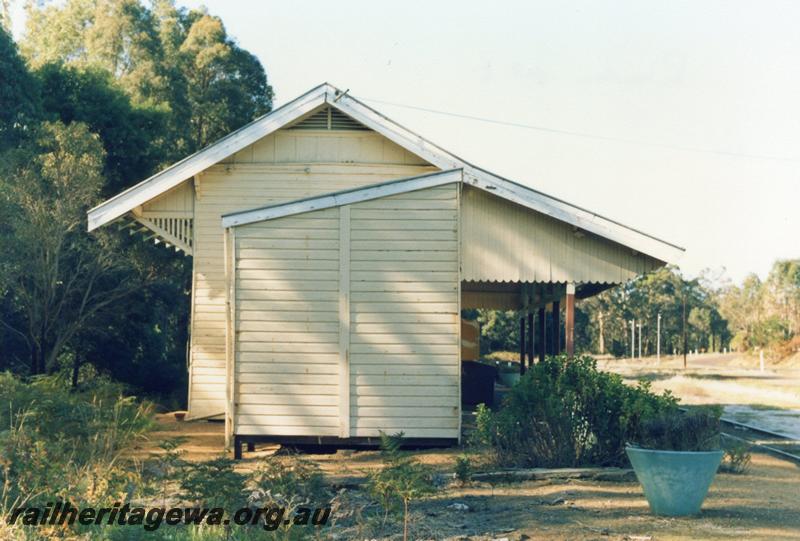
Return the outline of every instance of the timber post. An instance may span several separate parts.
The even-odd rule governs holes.
[[[571,358],[574,354],[574,331],[575,317],[574,313],[575,301],[575,283],[568,283],[566,288],[565,317],[565,331],[566,353]]]
[[[534,315],[533,311],[529,311],[528,316],[528,365],[529,367],[533,365],[535,356],[534,349],[535,344],[534,321]]]
[[[558,355],[560,352],[560,301],[553,301],[552,306],[552,349],[553,355]]]
[[[525,318],[524,313],[520,318],[519,336],[520,366],[520,374],[524,376],[525,370],[525,352],[526,348],[525,331]]]
[[[538,315],[539,337],[539,361],[544,362],[546,354],[546,315],[545,307],[543,306],[539,308]]]

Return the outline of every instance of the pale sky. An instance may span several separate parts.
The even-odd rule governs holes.
[[[726,268],[728,276],[738,282],[751,271],[764,277],[775,259],[800,256],[800,1],[677,1],[495,2],[449,1],[285,1],[209,0],[177,2],[190,7],[205,5],[225,22],[229,33],[264,63],[279,106],[325,80],[346,89],[388,116],[477,165],[687,248],[680,266],[691,277],[704,268]],[[556,130],[537,130],[491,124],[377,103],[371,99]],[[586,138],[561,131],[599,136]]]

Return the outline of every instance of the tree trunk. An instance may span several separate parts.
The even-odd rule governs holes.
[[[43,346],[35,346],[33,354],[32,363],[32,375],[39,375],[45,372],[44,368],[46,363],[45,356],[45,352]]]
[[[605,354],[604,329],[604,321],[603,314],[601,311],[598,315],[599,331],[599,354]]]
[[[80,359],[76,351],[73,361],[72,374],[72,378],[71,385],[72,389],[76,389],[78,385],[79,370],[81,365]]]

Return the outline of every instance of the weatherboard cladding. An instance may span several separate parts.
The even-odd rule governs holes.
[[[301,199],[269,206],[227,214],[222,216],[222,226],[227,228],[297,214],[390,196],[443,185],[460,182],[462,178],[462,170],[454,170],[432,173],[375,184]]]
[[[653,255],[666,262],[678,254],[680,249],[596,215],[478,169],[398,125],[327,84],[321,86],[91,210],[89,214],[90,230],[132,211],[157,214],[186,213],[190,197],[193,209],[193,282],[189,410],[192,417],[220,414],[226,409],[226,299],[222,215],[385,182],[443,170],[461,169],[463,193],[491,194],[486,205],[470,210],[475,216],[503,197],[518,213],[492,212],[498,223],[522,212],[559,222],[579,243],[558,245],[559,236],[554,234],[549,266],[551,279],[561,276],[551,271],[570,268],[556,255],[586,249],[585,239],[601,236],[616,242],[603,241],[612,246],[626,245],[619,255],[632,256],[632,248]],[[497,237],[485,236],[487,229],[471,230],[469,224],[460,232],[475,237],[466,242],[507,244],[509,255],[516,249],[535,274],[507,272],[496,274],[493,260],[465,261],[473,278],[506,279],[539,276],[536,249],[527,243],[524,230]],[[406,209],[389,220],[382,209],[361,209],[359,218],[353,218],[352,235],[410,235],[423,221],[427,209]],[[285,239],[264,239],[262,246],[270,255],[240,265],[256,265],[262,259],[286,266],[288,261],[307,259],[302,265],[313,266],[318,262],[304,251],[310,247],[333,240],[302,237],[303,227],[288,227]],[[372,130],[280,129],[330,106]],[[411,326],[448,324],[450,313],[368,312],[353,317],[364,323],[377,324],[386,321]],[[458,277],[441,281],[442,274],[427,282],[411,283],[377,279],[363,280],[378,287],[397,288],[373,293],[419,293],[418,289],[440,294],[459,289]],[[396,256],[401,264],[416,268],[423,266],[435,272],[460,261],[452,250],[410,251]],[[425,349],[410,338],[407,344],[383,344],[389,352],[379,354],[410,363]],[[285,346],[270,353],[300,371],[307,352]],[[572,269],[604,269],[610,256],[596,254],[584,260],[573,257]],[[446,235],[451,213],[440,211],[441,216],[427,224],[426,234]],[[386,239],[375,238],[359,256],[379,262]],[[377,386],[375,393],[384,393],[387,405],[402,407],[416,396],[394,396],[387,386]],[[355,394],[353,404],[378,408],[381,394]],[[254,320],[237,330],[256,333],[254,325],[278,326],[295,320]],[[424,403],[449,408],[449,393],[457,393],[457,386]],[[294,300],[274,300],[272,307],[290,319],[287,309]],[[426,354],[446,356],[444,344],[431,344]],[[324,220],[316,222],[313,235],[330,235]],[[602,276],[614,276],[614,265],[624,267],[627,260],[622,258],[602,272]],[[382,232],[367,232],[370,220],[381,220]],[[502,229],[523,227],[517,218],[504,224]],[[314,399],[312,385],[298,403]],[[397,240],[410,248],[424,241]],[[386,375],[405,367],[387,367]],[[385,260],[383,265],[394,265],[394,260]],[[393,302],[379,302],[388,309]],[[291,216],[279,219],[290,224]],[[639,265],[644,256],[634,257]],[[361,429],[354,421],[352,430]]]
[[[193,307],[191,341],[190,390],[190,415],[196,417],[222,413],[225,409],[225,296],[224,255],[221,215],[258,206],[292,201],[323,193],[378,183],[393,179],[416,176],[433,170],[427,165],[406,163],[409,159],[397,145],[372,132],[331,132],[338,134],[332,139],[328,133],[281,130],[240,151],[236,162],[216,165],[206,170],[196,184]],[[270,248],[278,255],[299,256],[306,242],[294,235],[271,243]],[[328,143],[335,143],[339,162],[317,162],[315,156]],[[303,355],[284,351],[285,362],[301,362]],[[307,160],[293,163],[289,160]]]
[[[358,437],[377,437],[380,431],[403,431],[407,437],[459,438],[459,384],[458,183],[444,185],[262,220],[235,227],[236,273],[235,433],[247,435],[300,435]],[[290,252],[271,249],[276,242],[303,238]]]

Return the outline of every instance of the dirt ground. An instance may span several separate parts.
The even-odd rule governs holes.
[[[412,539],[462,539],[481,540],[562,539],[579,540],[604,539],[654,540],[691,539],[716,540],[800,539],[800,466],[764,454],[754,453],[749,473],[742,475],[719,473],[715,479],[699,517],[677,519],[652,516],[638,483],[588,480],[534,481],[494,486],[479,482],[463,488],[450,482],[434,497],[412,507]],[[757,358],[734,355],[702,355],[689,358],[689,368],[684,370],[682,358],[630,360],[600,360],[601,368],[619,373],[630,382],[647,378],[657,391],[669,389],[687,404],[727,404],[731,415],[744,412],[748,422],[762,423],[779,414],[786,427],[800,429],[800,392],[800,369],[792,363],[780,365],[768,364],[764,373],[759,370]],[[223,447],[223,424],[204,421],[178,423],[172,415],[159,415],[160,430],[135,452],[143,458],[159,451],[158,442],[175,437],[187,438],[181,446],[187,460],[207,460],[220,454]],[[369,470],[380,466],[380,457],[376,451],[340,451],[334,454],[305,456],[319,465],[329,483],[353,487]],[[418,459],[441,473],[443,479],[451,479],[455,457],[464,451],[460,449],[442,449],[415,452]],[[239,467],[245,472],[279,449],[275,446],[259,446],[255,453],[246,453]],[[365,532],[353,528],[329,532],[334,539],[365,539]],[[466,504],[468,510],[453,508],[454,503]]]
[[[590,480],[534,481],[493,486],[485,483],[476,483],[462,488],[450,482],[433,498],[413,505],[412,524],[413,539],[514,540],[531,539],[609,540],[734,539],[800,539],[800,466],[762,454],[754,454],[750,471],[744,475],[718,473],[699,517],[675,519],[651,516],[639,485],[633,482],[605,482]],[[207,422],[176,422],[171,415],[160,415],[161,430],[153,434],[150,441],[136,451],[142,457],[158,451],[158,440],[180,436],[187,438],[182,446],[189,460],[205,460],[219,455],[223,446],[223,424]],[[380,464],[378,453],[374,451],[340,451],[335,454],[305,456],[318,464],[330,482],[349,485]],[[416,451],[418,459],[449,477],[460,449]],[[241,470],[249,470],[277,449],[272,446],[260,446],[255,453],[247,453],[240,466]],[[365,539],[363,532],[352,528],[342,531],[334,529],[332,539]],[[470,510],[453,509],[453,503],[464,503]]]

